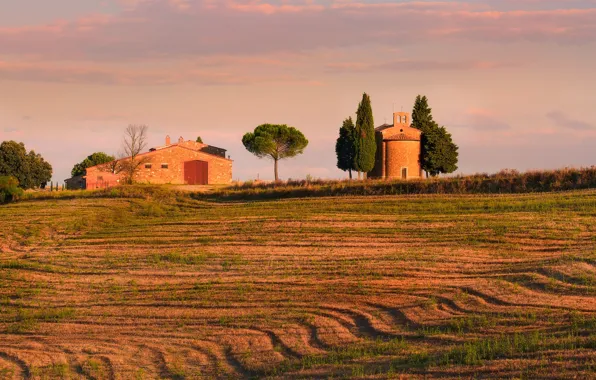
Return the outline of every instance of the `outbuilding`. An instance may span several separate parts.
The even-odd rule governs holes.
[[[184,140],[181,136],[177,143],[172,144],[169,135],[165,140],[165,145],[160,147],[150,149],[150,151],[137,156],[137,160],[141,160],[142,164],[135,175],[135,181],[141,183],[159,184],[198,185],[230,184],[232,180],[232,160],[226,156],[226,150],[224,149],[189,140]],[[115,186],[123,183],[123,174],[110,169],[118,166],[112,163],[99,165],[87,168],[84,178],[84,189],[94,189]]]

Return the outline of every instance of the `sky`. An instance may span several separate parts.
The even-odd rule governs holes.
[[[460,148],[459,174],[494,172],[504,169],[529,170],[596,165],[596,0],[469,0],[465,1],[305,0],[0,0],[0,141],[15,140],[43,155],[54,167],[54,182],[69,178],[72,166],[94,152],[119,153],[125,127],[130,124],[149,125],[149,147],[163,145],[166,135],[194,140],[200,135],[205,143],[227,149],[234,162],[233,179],[273,179],[273,163],[248,154],[241,143],[242,135],[263,123],[288,124],[301,130],[310,142],[303,155],[280,163],[281,178],[344,178],[348,175],[336,168],[335,143],[343,119],[354,115],[364,92],[370,94],[376,126],[392,120],[393,111],[411,111],[416,95],[427,95],[435,120],[447,128]]]

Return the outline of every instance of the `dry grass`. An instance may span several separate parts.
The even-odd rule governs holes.
[[[381,378],[406,376],[410,378],[595,378],[596,372],[596,191],[493,196],[398,196],[321,198],[221,204],[194,200],[187,195],[155,189],[109,193],[110,198],[95,198],[93,194],[17,203],[0,207],[0,378],[180,379],[258,377],[287,378]]]

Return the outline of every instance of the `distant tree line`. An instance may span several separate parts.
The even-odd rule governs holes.
[[[358,172],[358,178],[362,177],[361,172],[367,173],[374,169],[377,147],[371,101],[369,96],[365,92],[357,110],[357,117],[355,126],[351,117],[345,119],[339,131],[339,136],[336,142],[337,167],[344,171],[348,171],[351,180],[353,171]],[[433,119],[427,97],[419,95],[416,99],[412,115],[412,127],[422,131],[420,163],[422,169],[430,176],[434,177],[442,173],[447,174],[457,170],[458,154],[458,147],[452,140],[451,134],[447,132],[446,128],[437,124]]]

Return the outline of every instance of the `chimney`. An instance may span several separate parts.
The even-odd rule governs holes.
[[[184,141],[183,137],[179,137],[178,143],[179,141],[179,143],[183,143]]]
[[[409,121],[409,117],[408,113],[402,112],[395,112],[393,116],[394,116],[394,126],[407,126]]]
[[[169,135],[167,135],[165,139],[165,145],[167,146],[171,145],[171,140]]]

